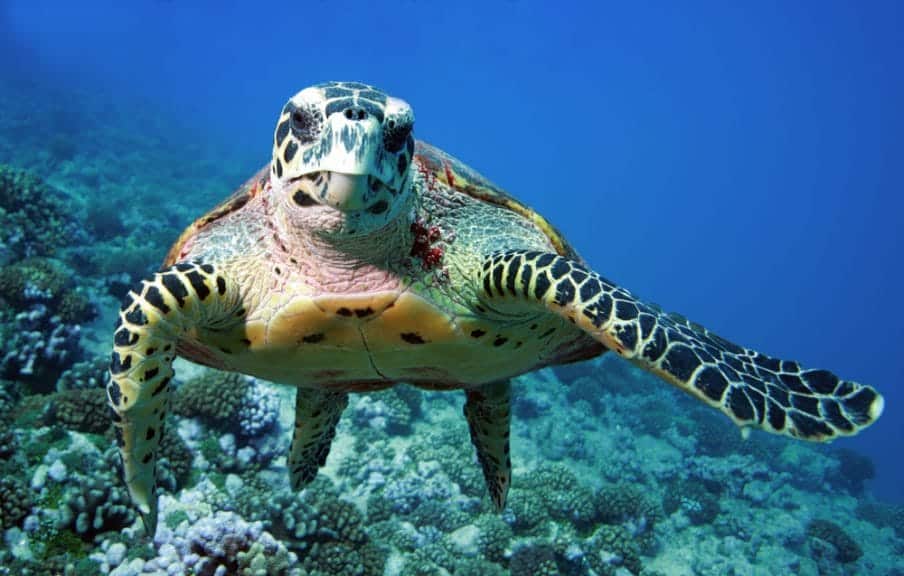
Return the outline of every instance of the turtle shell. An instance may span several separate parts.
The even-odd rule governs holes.
[[[544,232],[559,254],[582,263],[583,261],[558,230],[544,218],[532,209],[504,191],[476,171],[454,157],[431,145],[417,140],[414,154],[415,162],[426,175],[446,184],[456,190],[477,199],[509,209],[534,223],[538,228]]]
[[[198,231],[213,222],[239,209],[262,190],[269,183],[269,164],[267,164],[226,199],[186,228],[170,249],[163,263],[164,268],[168,267],[181,260],[181,252],[186,240],[196,235]]]

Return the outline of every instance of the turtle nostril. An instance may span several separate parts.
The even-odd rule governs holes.
[[[353,107],[346,108],[343,112],[343,115],[349,120],[356,121],[365,120],[368,115],[367,111],[362,107],[353,106]]]

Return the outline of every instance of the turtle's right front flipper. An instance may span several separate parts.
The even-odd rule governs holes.
[[[236,321],[236,312],[242,309],[237,288],[212,265],[181,263],[154,275],[128,294],[124,300],[115,334],[110,370],[111,378],[107,388],[117,442],[121,452],[125,481],[132,499],[141,513],[147,532],[153,537],[157,519],[157,501],[155,491],[155,464],[169,401],[168,385],[173,375],[172,365],[179,337],[194,329],[225,328]]]
[[[482,297],[496,306],[534,304],[562,317],[623,357],[725,413],[740,427],[760,427],[767,431],[813,441],[823,441],[855,434],[879,418],[884,406],[883,397],[872,387],[839,378],[830,371],[804,368],[797,362],[777,359],[735,344],[680,316],[666,313],[644,302],[580,264],[557,254],[515,250],[493,254],[485,262],[476,283],[483,289]]]

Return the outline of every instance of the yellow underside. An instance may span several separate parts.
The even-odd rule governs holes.
[[[518,375],[546,364],[571,343],[579,343],[583,335],[567,322],[553,315],[524,317],[500,322],[474,316],[453,317],[414,293],[384,292],[370,295],[334,296],[309,298],[294,296],[284,302],[276,301],[262,308],[271,312],[268,317],[250,318],[242,328],[228,332],[195,334],[193,340],[204,342],[204,354],[191,354],[191,359],[285,384],[355,390],[369,390],[401,381],[444,389],[467,387]],[[471,336],[473,331],[483,331],[482,337]]]

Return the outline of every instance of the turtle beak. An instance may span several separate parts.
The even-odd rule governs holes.
[[[369,178],[367,174],[350,174],[338,172],[327,172],[328,181],[323,198],[323,203],[342,211],[348,211],[359,210],[365,207],[365,198],[368,192]]]

